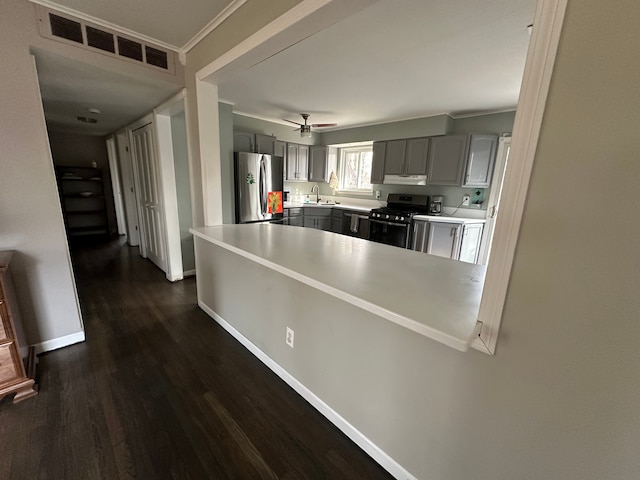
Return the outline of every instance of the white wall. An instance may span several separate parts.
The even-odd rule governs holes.
[[[309,287],[280,279],[246,262],[229,262],[229,255],[215,255],[221,270],[202,271],[214,286],[217,274],[225,280],[217,284],[227,294],[209,297],[244,333],[419,479],[626,480],[640,477],[640,414],[640,295],[640,229],[635,202],[610,203],[621,192],[634,193],[640,180],[640,70],[638,66],[640,2],[621,0],[615,6],[596,0],[569,2],[513,268],[496,356],[492,357],[473,351],[464,354],[414,335],[408,335],[377,319],[316,295]],[[243,287],[271,285],[265,294],[271,303],[259,310],[238,297],[234,282]],[[296,332],[296,349],[285,346],[282,325],[292,321]],[[241,306],[237,316],[230,304],[234,302]],[[296,309],[306,315],[291,314]]]
[[[2,0],[0,20],[0,56],[3,65],[0,77],[0,109],[1,113],[0,140],[2,147],[2,159],[0,165],[0,249],[15,249],[17,254],[12,268],[27,340],[31,345],[75,334],[82,336],[83,328],[79,309],[76,300],[75,287],[64,228],[35,69],[27,47],[31,29],[24,27],[25,23],[34,21],[32,4],[13,0]]]

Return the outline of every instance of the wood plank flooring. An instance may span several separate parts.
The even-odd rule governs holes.
[[[87,342],[41,355],[38,367],[40,395],[13,406],[9,396],[0,401],[0,479],[193,479],[387,479],[392,477],[196,306],[195,279],[170,284],[162,272],[119,240],[105,244],[73,247],[73,260],[87,337]]]

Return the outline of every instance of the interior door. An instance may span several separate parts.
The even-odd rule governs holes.
[[[141,219],[141,234],[142,255],[147,257],[162,270],[166,272],[166,251],[164,241],[162,217],[162,207],[159,189],[158,167],[153,130],[153,123],[132,131],[134,162],[139,188],[139,208]]]

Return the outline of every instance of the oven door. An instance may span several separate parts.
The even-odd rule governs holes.
[[[369,221],[369,240],[385,244],[397,246],[403,248],[408,248],[410,239],[410,224],[402,223],[370,218]]]

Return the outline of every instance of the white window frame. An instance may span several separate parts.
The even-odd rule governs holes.
[[[343,193],[353,194],[370,195],[373,191],[373,185],[367,189],[352,189],[344,188],[344,184],[343,181],[346,170],[345,165],[345,156],[347,153],[358,152],[373,152],[373,144],[367,144],[363,145],[343,147],[339,149],[338,164],[338,168],[339,186],[336,190]]]

